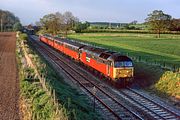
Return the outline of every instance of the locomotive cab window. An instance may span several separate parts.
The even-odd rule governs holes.
[[[114,67],[118,68],[116,67],[132,67],[133,65],[132,61],[115,61],[114,66]]]

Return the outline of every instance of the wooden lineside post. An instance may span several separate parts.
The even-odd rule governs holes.
[[[56,99],[55,94],[55,90],[53,88],[53,94],[54,106],[56,103]]]
[[[50,85],[50,97],[52,94],[52,89]]]
[[[48,91],[46,87],[46,81],[44,77],[44,86],[47,91]]]

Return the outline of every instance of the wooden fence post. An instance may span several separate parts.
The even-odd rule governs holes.
[[[166,68],[166,64],[167,63],[163,62],[163,68]]]
[[[52,94],[52,89],[50,85],[50,97]]]

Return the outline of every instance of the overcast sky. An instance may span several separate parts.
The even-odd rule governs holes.
[[[144,22],[144,20],[147,16],[147,14],[157,9],[157,10],[161,10],[175,18],[180,18],[180,0],[0,0],[0,9],[4,10],[8,10],[12,12],[17,16],[18,16],[23,24],[29,24],[39,20],[42,16],[49,13],[53,13],[58,11],[62,13],[66,11],[70,11],[82,21],[88,21],[93,22],[97,21],[116,22],[130,22],[134,20],[136,20],[139,22]]]

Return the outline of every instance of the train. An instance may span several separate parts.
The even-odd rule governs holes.
[[[122,55],[120,53],[108,50],[108,49],[98,47],[94,47],[94,46],[82,43],[75,41],[53,36],[45,34],[39,36],[39,40],[44,43],[57,50],[57,51],[62,53],[66,55],[88,67],[93,69],[95,71],[104,76],[104,78],[108,78],[107,79],[116,83],[124,83],[131,82],[133,81],[134,73],[134,68],[132,58],[131,60],[128,56]]]

